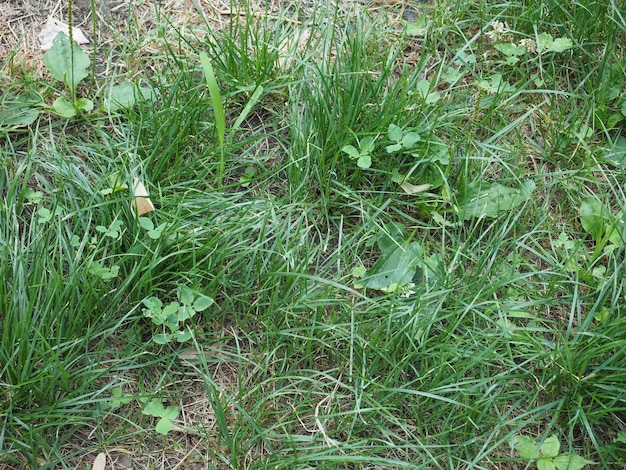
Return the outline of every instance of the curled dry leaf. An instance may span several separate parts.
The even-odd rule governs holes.
[[[54,39],[59,32],[62,32],[69,36],[69,27],[67,24],[52,17],[48,17],[47,23],[44,28],[40,33],[38,37],[41,43],[41,49],[45,51],[49,50],[52,46]],[[84,34],[79,28],[74,27],[72,30],[72,38],[79,44],[87,44],[89,41]]]
[[[155,210],[154,205],[148,197],[149,195],[143,183],[136,178],[134,178],[133,193],[134,198],[133,204],[138,216],[151,212]]]

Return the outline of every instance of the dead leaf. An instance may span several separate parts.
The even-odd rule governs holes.
[[[106,455],[103,453],[99,453],[96,457],[92,466],[92,470],[105,470],[106,464]]]
[[[134,207],[136,210],[138,216],[154,211],[155,209],[153,204],[149,198],[149,194],[146,189],[143,183],[136,178],[134,178],[133,192],[134,200]]]
[[[403,182],[400,186],[408,195],[419,193],[426,191],[432,186],[431,184],[413,185],[407,182]]]
[[[44,28],[40,33],[38,37],[41,43],[41,50],[46,51],[52,47],[53,41],[58,32],[62,32],[69,36],[69,27],[67,24],[52,17],[48,17],[47,23]],[[72,32],[73,40],[80,44],[86,44],[90,42],[79,28],[73,27]]]

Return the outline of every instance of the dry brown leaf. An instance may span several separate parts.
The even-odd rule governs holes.
[[[49,50],[52,46],[54,39],[59,32],[62,32],[69,36],[69,27],[67,24],[52,17],[48,17],[48,19],[44,29],[40,32],[38,37],[41,43],[41,49],[45,51]],[[72,30],[72,38],[79,44],[87,44],[89,41],[84,34],[79,28],[74,27]]]
[[[134,200],[134,207],[136,211],[138,216],[154,211],[155,207],[149,198],[149,195],[143,183],[136,178],[134,178],[133,192]]]

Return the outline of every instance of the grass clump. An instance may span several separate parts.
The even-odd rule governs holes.
[[[550,13],[538,3],[436,2],[427,6],[292,5],[262,11],[239,2],[215,29],[208,16],[189,35],[170,18],[157,26],[162,48],[151,57],[152,64],[119,77],[94,77],[103,87],[73,88],[70,114],[54,106],[60,91],[44,81],[6,77],[1,129],[0,288],[0,467],[74,468],[93,463],[97,453],[130,468],[200,464],[212,468],[379,468],[582,468],[592,463],[608,468],[624,465],[626,368],[624,324],[624,90],[611,84],[626,70],[622,38],[626,29],[618,3],[585,2],[571,5],[554,0]],[[138,215],[134,200],[149,196],[156,210]],[[136,194],[139,180],[150,194]],[[94,108],[83,107],[85,92]]]

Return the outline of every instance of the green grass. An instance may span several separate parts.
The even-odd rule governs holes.
[[[210,468],[536,468],[513,448],[515,436],[528,435],[540,442],[556,434],[563,453],[580,455],[600,468],[618,468],[626,463],[626,360],[624,228],[624,165],[610,160],[624,138],[625,2],[461,2],[452,0],[418,7],[427,23],[422,35],[396,25],[397,8],[371,10],[352,2],[334,8],[322,1],[255,15],[243,1],[221,30],[183,36],[173,20],[158,16],[161,49],[144,68],[128,58],[128,75],[96,76],[96,83],[78,90],[97,103],[95,112],[67,120],[43,111],[33,123],[1,135],[0,214],[0,468],[73,468],[90,466],[97,452],[129,456],[132,468],[171,468],[199,463]],[[216,302],[183,322],[195,337],[184,343],[155,344],[153,337],[164,330],[144,316],[145,298],[174,303],[179,285]],[[401,253],[420,253],[411,283],[386,290],[359,287],[358,267],[374,275],[386,240]],[[154,97],[115,114],[100,106],[110,84],[139,77],[154,90]],[[390,124],[442,140],[450,160],[433,163],[431,150],[388,152]],[[19,76],[0,63],[6,85],[0,103],[33,88],[50,104],[62,88],[37,77]],[[566,50],[522,53],[508,63],[494,45],[539,39],[543,32],[572,42]],[[131,211],[133,177],[144,181],[157,210],[147,215],[163,231],[152,237]],[[156,419],[141,413],[144,400],[154,398],[179,408],[174,430],[164,437],[155,431]],[[361,168],[341,150],[369,136],[376,138],[371,169]],[[600,232],[595,236],[579,209],[591,195],[609,211],[596,217]],[[433,187],[416,194],[405,193],[393,171]],[[208,90],[199,55],[207,53],[220,93]],[[504,186],[510,191],[489,213],[475,199],[489,203]],[[216,97],[223,101],[226,129],[215,123]],[[131,51],[142,38],[129,34],[116,52]],[[498,21],[508,25],[500,41],[488,37]],[[533,181],[532,197],[522,197],[519,187]],[[129,403],[114,403],[114,390],[121,388]],[[608,223],[622,233],[609,242]]]

